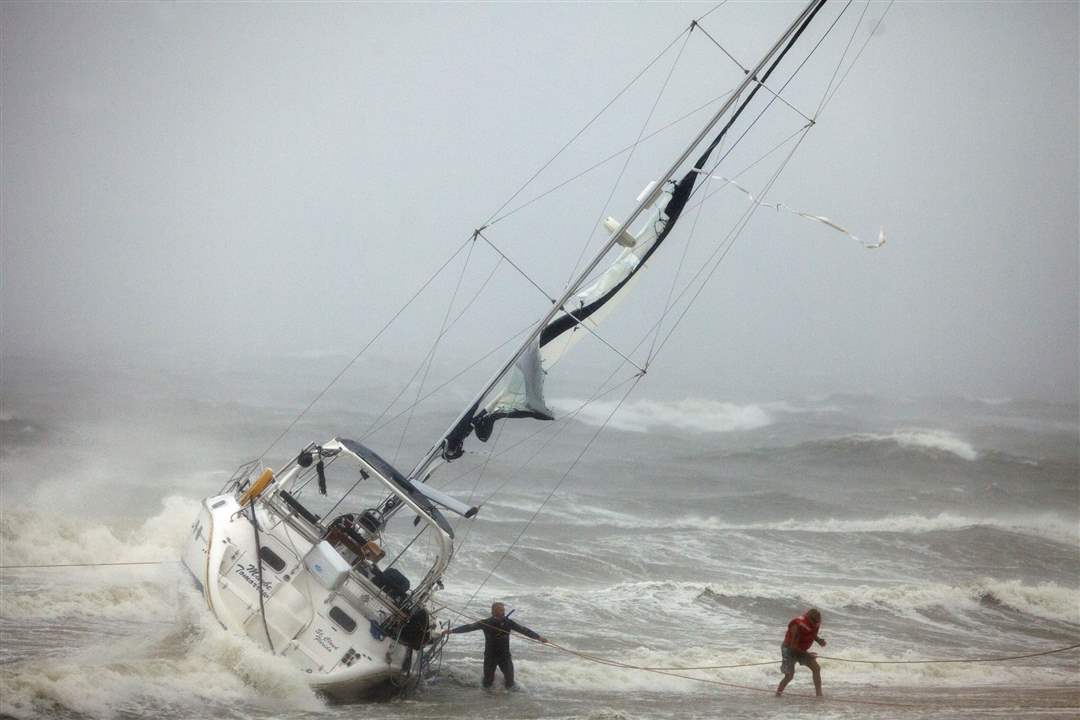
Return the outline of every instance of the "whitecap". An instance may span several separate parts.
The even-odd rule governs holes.
[[[643,433],[662,427],[705,433],[721,433],[756,429],[773,424],[772,414],[763,406],[758,404],[741,405],[702,399],[686,399],[678,401],[665,401],[643,400],[625,402],[612,417],[617,404],[613,401],[593,401],[576,413],[575,418],[589,425],[598,426],[607,421],[609,426],[618,430]],[[574,399],[553,399],[550,404],[560,413],[570,413],[580,407],[583,401]]]

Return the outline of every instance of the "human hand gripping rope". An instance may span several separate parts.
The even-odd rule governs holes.
[[[683,679],[723,687],[773,694],[774,690],[770,688],[747,685],[683,674],[688,671],[726,670],[780,664],[779,660],[761,661],[720,665],[690,666],[647,666],[628,663],[572,649],[543,637],[535,638],[524,636],[524,640],[547,646],[559,652],[596,664],[628,670],[634,670]],[[813,654],[819,659],[837,662],[881,665],[967,663],[997,663],[1059,654],[1080,649],[1080,642],[1047,650],[1004,656],[956,658],[936,658],[905,660],[875,659],[857,659]],[[830,702],[889,707],[922,707],[922,704],[878,701],[830,695]],[[482,623],[483,619],[477,618],[450,605],[442,604],[441,608],[474,623]],[[807,693],[785,693],[786,696],[808,699],[815,699],[814,695]],[[828,645],[824,638],[818,638],[822,647]],[[450,631],[445,629],[441,635],[446,636]]]

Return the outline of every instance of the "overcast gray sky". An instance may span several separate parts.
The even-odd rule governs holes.
[[[5,3],[0,6],[2,138],[2,349],[7,354],[203,363],[356,351],[458,245],[708,4],[393,4]],[[1080,310],[1078,202],[1078,6],[1076,2],[897,2],[769,197],[793,207],[830,217],[871,239],[884,224],[889,244],[872,252],[813,223],[774,213],[746,229],[680,328],[642,392],[675,398],[755,396],[761,400],[832,391],[1077,399]],[[620,161],[492,229],[492,239],[554,292],[565,279],[603,207]],[[671,63],[659,66],[524,195],[526,199],[635,139]],[[699,33],[688,45],[649,127],[655,128],[737,83],[740,71]],[[729,3],[704,20],[704,27],[745,65],[768,47],[802,3]],[[520,278],[515,295],[498,296],[455,330],[465,343],[441,357],[451,365],[493,345],[546,307]],[[635,154],[608,214],[627,212],[641,187],[665,167],[696,129],[685,123]],[[419,319],[380,356],[421,358],[457,276],[451,273]],[[477,249],[467,280],[478,287],[493,258]],[[874,2],[854,38],[857,48],[886,5]],[[812,111],[814,94],[792,87],[793,105]],[[642,301],[662,300],[671,277],[643,293]],[[832,66],[817,64],[807,71],[827,82]],[[745,209],[745,197],[726,193],[721,200]],[[679,249],[657,262],[676,267]],[[629,300],[624,315],[643,312]]]

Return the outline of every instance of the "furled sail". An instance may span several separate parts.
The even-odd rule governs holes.
[[[496,421],[506,418],[528,417],[546,420],[554,419],[543,395],[544,379],[547,372],[584,333],[594,331],[674,228],[692,195],[699,176],[707,175],[706,165],[713,152],[827,0],[817,0],[810,3],[773,48],[745,78],[733,95],[664,177],[662,184],[646,191],[639,199],[638,206],[624,225],[610,219],[605,223],[613,237],[552,311],[511,360],[414,470],[410,477],[424,476],[437,458],[450,461],[462,456],[465,439],[474,432],[481,441],[489,439]],[[706,139],[716,124],[730,109],[728,119],[692,166],[676,183],[673,179],[694,148]],[[603,259],[616,245],[622,248],[615,260],[589,283],[585,278],[598,268]],[[636,234],[628,233],[628,226],[641,217],[647,218]]]
[[[669,183],[670,190],[649,189],[652,199],[647,218],[637,232],[632,234],[623,229],[616,239],[621,250],[614,261],[588,285],[576,292],[522,353],[484,404],[476,403],[447,436],[443,458],[450,460],[460,456],[464,440],[472,430],[482,442],[489,439],[496,420],[527,417],[544,420],[555,419],[543,395],[545,375],[584,334],[594,331],[627,292],[634,279],[650,257],[670,233],[687,202],[699,172],[692,170],[678,183]],[[605,224],[612,233],[620,232],[621,224],[609,218]],[[707,160],[707,153],[698,162],[702,167]]]

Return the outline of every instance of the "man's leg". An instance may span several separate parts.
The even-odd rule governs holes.
[[[495,656],[485,653],[484,660],[482,686],[486,689],[491,687],[493,683],[495,670],[498,660]]]
[[[514,672],[514,668],[511,655],[507,655],[499,661],[499,666],[504,678],[504,684],[507,689],[511,689],[515,687]]]
[[[816,696],[821,697],[823,696],[822,689],[822,684],[820,672],[820,667],[816,659],[811,659],[806,664],[812,673]]]
[[[780,696],[788,684],[794,676],[795,668],[795,658],[790,649],[781,644],[781,671],[784,676],[778,686],[775,695]]]

